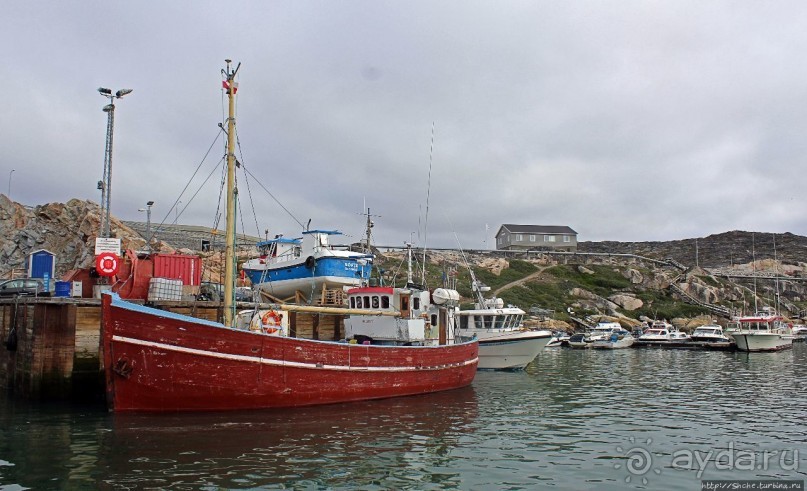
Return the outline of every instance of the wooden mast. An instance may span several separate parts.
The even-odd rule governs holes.
[[[234,325],[235,312],[234,291],[235,269],[235,209],[237,197],[237,190],[235,184],[235,96],[237,90],[237,84],[234,79],[237,72],[240,67],[240,63],[234,69],[230,68],[231,60],[226,59],[226,69],[222,71],[226,78],[224,86],[227,92],[229,105],[227,124],[227,180],[226,213],[225,225],[226,229],[225,242],[225,276],[223,281],[224,287],[224,324],[230,328]]]

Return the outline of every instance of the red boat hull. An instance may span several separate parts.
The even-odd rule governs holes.
[[[108,405],[112,411],[201,411],[291,407],[385,398],[434,392],[467,386],[473,381],[478,361],[477,341],[449,346],[417,347],[361,345],[273,336],[227,328],[218,324],[136,305],[104,294],[102,334]]]

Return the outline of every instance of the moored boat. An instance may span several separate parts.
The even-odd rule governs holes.
[[[348,250],[344,247],[338,247],[331,243],[331,237],[342,234],[334,230],[307,230],[302,233],[302,237],[290,239],[280,236],[256,244],[260,251],[260,256],[244,262],[241,267],[252,283],[254,288],[274,299],[281,300],[293,297],[299,291],[308,300],[325,289],[338,289],[358,286],[369,279],[372,268],[373,255]]]
[[[731,329],[727,330],[727,334],[734,339],[737,350],[749,352],[774,351],[779,351],[792,348],[794,339],[791,329],[785,322],[784,318],[779,315],[771,309],[765,309],[753,315],[737,317]]]
[[[715,324],[708,324],[697,327],[690,335],[690,342],[693,348],[714,349],[734,349],[734,340],[724,334],[722,326]]]
[[[590,348],[593,342],[609,339],[612,332],[623,330],[620,324],[616,322],[599,322],[599,323],[584,333],[576,333],[569,338],[568,345],[573,348]]]
[[[276,309],[254,310],[239,318],[247,321],[239,325],[234,300],[235,198],[234,115],[235,73],[228,59],[224,84],[229,100],[227,167],[227,201],[223,323],[181,315],[124,301],[116,295],[104,294],[102,302],[102,347],[108,406],[112,411],[209,411],[303,406],[394,397],[435,392],[467,386],[472,382],[477,368],[479,347],[476,340],[465,341],[450,330],[450,306],[424,305],[425,295],[411,288],[397,289],[385,296],[379,291],[357,289],[349,293],[354,309],[282,305]],[[344,322],[353,332],[351,339],[325,341],[292,337],[288,319],[295,312],[350,316]],[[382,343],[360,337],[357,326],[384,333],[388,339]],[[435,342],[413,343],[412,332],[426,334],[428,329],[437,332]],[[409,327],[409,338],[388,330]]]
[[[791,329],[792,333],[794,337],[794,342],[804,342],[807,338],[807,326],[799,324],[800,325],[794,325]]]
[[[674,326],[664,321],[655,321],[645,330],[643,334],[636,339],[635,345],[641,347],[684,347],[688,346],[691,339],[688,335],[680,331]]]
[[[517,307],[505,306],[502,298],[484,298],[483,292],[490,291],[488,287],[479,282],[471,269],[472,289],[477,299],[473,309],[457,310],[458,332],[465,336],[475,336],[479,342],[479,369],[504,370],[519,370],[525,368],[546,347],[552,336],[552,331],[526,328],[522,323],[526,312]]]
[[[635,339],[630,332],[620,327],[618,328],[614,328],[607,337],[596,340],[592,342],[590,347],[593,349],[618,349],[629,348],[633,346]]]
[[[559,332],[554,332],[552,336],[546,346],[546,348],[550,348],[568,346],[570,336],[567,332],[561,331],[557,331]]]

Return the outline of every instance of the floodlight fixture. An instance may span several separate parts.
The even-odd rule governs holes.
[[[112,95],[112,93],[111,89],[101,87],[97,89],[100,94],[105,97],[108,97]]]
[[[120,89],[115,93],[115,97],[118,98],[120,98],[132,92],[134,90],[132,89]]]

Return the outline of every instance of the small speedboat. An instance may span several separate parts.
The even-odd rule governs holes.
[[[689,343],[691,339],[689,335],[680,331],[672,325],[663,321],[657,321],[652,324],[636,341],[637,346],[677,347],[685,346]]]
[[[795,342],[804,342],[807,338],[807,326],[803,325],[794,325],[792,328],[792,333],[794,337],[793,340]]]
[[[550,340],[546,346],[546,348],[559,347],[568,346],[570,335],[563,331],[558,331],[553,334]]]
[[[617,349],[628,348],[634,345],[635,339],[629,331],[620,328],[620,329],[612,331],[611,335],[605,339],[600,339],[592,342],[590,346],[593,349]]]
[[[572,348],[588,348],[591,342],[587,333],[575,333],[569,337],[568,346]]]

